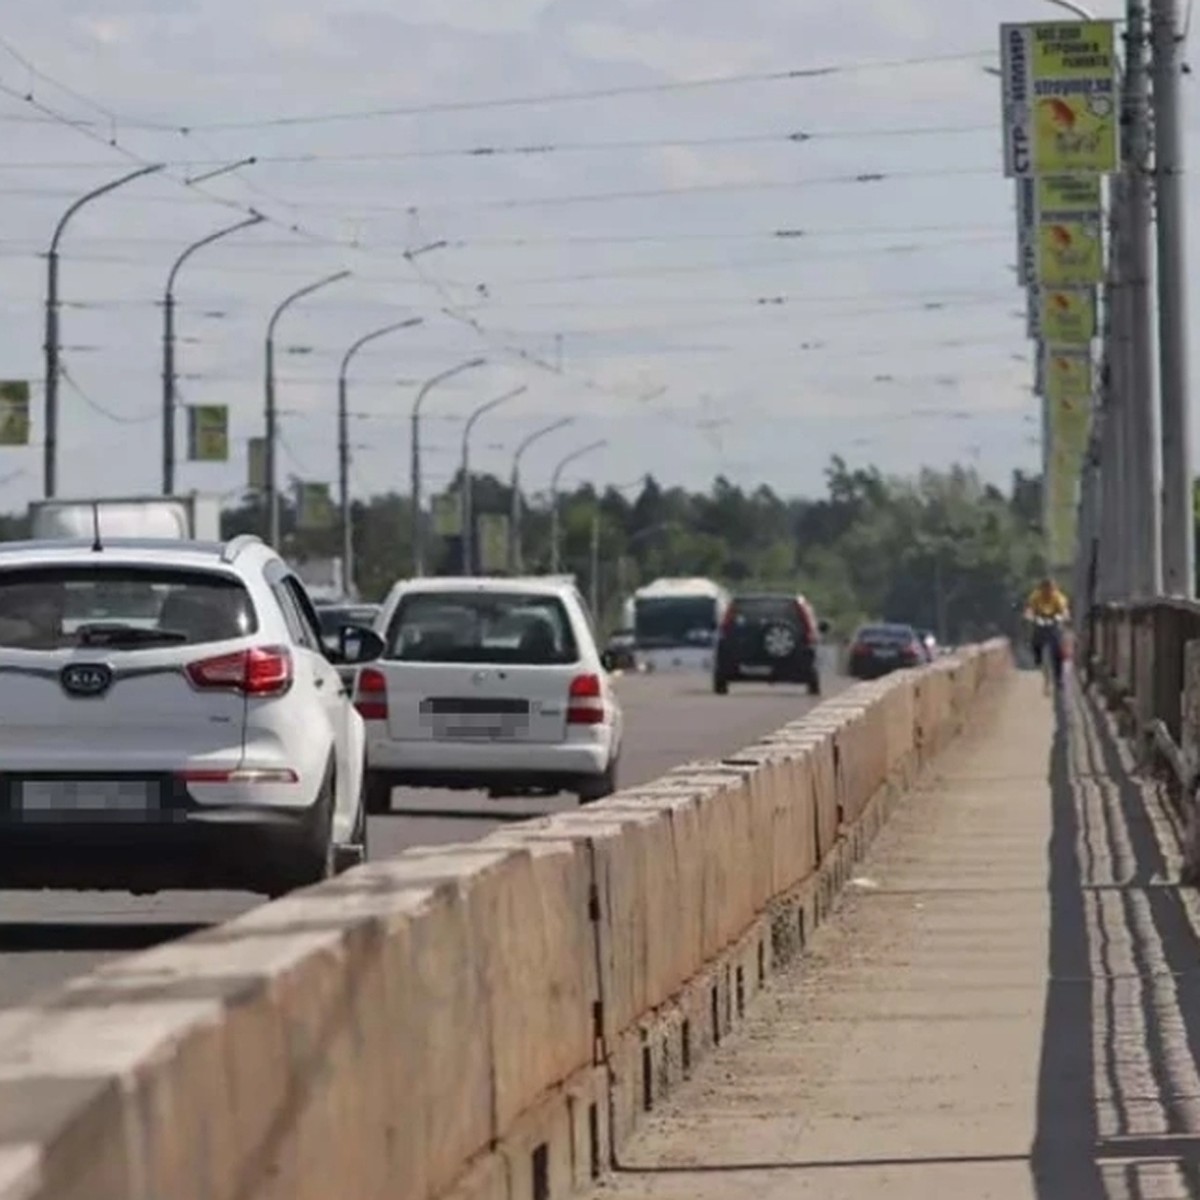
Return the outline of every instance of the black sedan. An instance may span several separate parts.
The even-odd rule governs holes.
[[[849,649],[848,673],[854,678],[866,680],[878,678],[897,670],[914,667],[929,662],[929,655],[918,632],[910,625],[881,623],[861,627],[856,633]]]

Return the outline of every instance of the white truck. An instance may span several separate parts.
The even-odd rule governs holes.
[[[30,538],[34,540],[90,539],[96,536],[97,510],[101,538],[125,538],[174,539],[213,542],[221,540],[221,509],[219,496],[189,495],[34,501],[29,506]]]

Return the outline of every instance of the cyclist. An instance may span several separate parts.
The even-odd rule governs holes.
[[[1047,576],[1041,580],[1028,597],[1025,609],[1025,619],[1033,625],[1031,647],[1036,666],[1040,669],[1047,649],[1051,652],[1055,684],[1061,683],[1064,657],[1062,639],[1064,626],[1069,619],[1070,612],[1068,599],[1052,577]]]

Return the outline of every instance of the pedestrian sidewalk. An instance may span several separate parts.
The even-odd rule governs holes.
[[[984,704],[987,711],[892,816],[832,919],[822,928],[796,971],[771,985],[737,1038],[716,1052],[667,1105],[648,1117],[615,1176],[596,1193],[603,1200],[1028,1200],[1169,1200],[1200,1195],[1200,905],[1194,892],[1179,889],[1178,821],[1153,787],[1136,779],[1100,708],[1073,692],[1057,718],[1036,674],[1020,674]]]

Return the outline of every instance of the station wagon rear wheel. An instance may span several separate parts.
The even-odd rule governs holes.
[[[577,794],[581,804],[592,803],[607,798],[617,791],[617,784],[618,764],[614,759],[608,766],[603,774],[592,779],[585,780],[578,789]]]

